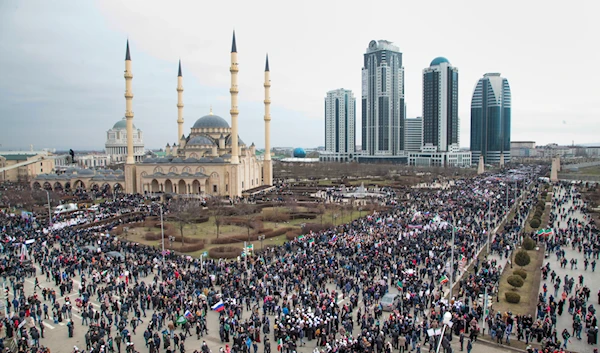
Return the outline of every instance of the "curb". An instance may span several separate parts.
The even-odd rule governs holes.
[[[487,339],[483,339],[478,337],[476,342],[480,342],[485,345],[492,347],[497,347],[495,348],[501,347],[504,349],[511,350],[516,352],[527,353],[527,351],[519,348],[513,347],[509,345],[503,344],[498,344],[491,341]]]

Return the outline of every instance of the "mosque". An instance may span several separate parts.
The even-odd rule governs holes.
[[[166,144],[166,156],[158,158],[148,157],[140,161],[135,155],[139,147],[133,143],[137,132],[140,137],[140,132],[134,131],[132,102],[133,98],[132,83],[132,62],[127,41],[125,64],[125,89],[126,108],[124,120],[117,123],[125,126],[124,134],[127,140],[124,172],[108,172],[104,170],[91,170],[72,168],[62,175],[40,175],[32,181],[32,187],[56,188],[77,187],[88,189],[113,189],[124,188],[126,193],[172,193],[236,197],[241,196],[242,192],[273,185],[272,166],[270,150],[270,73],[268,55],[266,59],[263,85],[265,94],[264,105],[265,151],[263,160],[257,158],[254,143],[248,146],[239,138],[238,121],[238,68],[236,40],[234,31],[231,50],[231,86],[230,90],[231,102],[231,125],[223,118],[212,113],[212,108],[209,114],[196,120],[187,137],[183,131],[183,77],[180,61],[177,79],[178,110],[177,127],[177,142],[172,145]]]

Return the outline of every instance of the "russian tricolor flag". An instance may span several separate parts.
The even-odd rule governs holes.
[[[210,308],[214,311],[220,312],[224,310],[224,304],[222,300],[219,301]]]
[[[184,317],[187,319],[189,319],[193,317],[193,314],[188,310],[186,310],[184,314]]]

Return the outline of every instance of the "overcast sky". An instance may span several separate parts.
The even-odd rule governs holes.
[[[477,81],[485,72],[499,72],[509,80],[512,92],[512,140],[532,140],[540,144],[555,142],[563,144],[600,142],[600,76],[596,63],[600,63],[598,1],[512,1],[360,1],[203,1],[107,0],[93,3],[88,1],[2,0],[0,6],[0,148],[46,148],[103,149],[107,130],[124,116],[124,62],[126,38],[130,40],[133,64],[134,124],[144,132],[146,148],[162,147],[177,140],[176,84],[178,58],[183,62],[185,130],[187,134],[195,120],[208,113],[212,104],[214,112],[229,121],[229,57],[232,29],[236,29],[239,58],[240,137],[246,142],[264,147],[263,104],[263,74],[265,54],[269,52],[272,86],[272,146],[316,147],[324,144],[324,95],[329,89],[350,88],[357,99],[357,143],[360,139],[361,71],[364,53],[371,39],[393,41],[403,53],[407,118],[422,115],[422,71],[436,56],[445,56],[459,71],[460,142],[462,147],[469,147],[471,94]]]

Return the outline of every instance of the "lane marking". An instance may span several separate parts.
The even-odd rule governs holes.
[[[50,329],[55,329],[55,327],[51,325],[44,321],[42,321],[43,325],[49,328]]]

